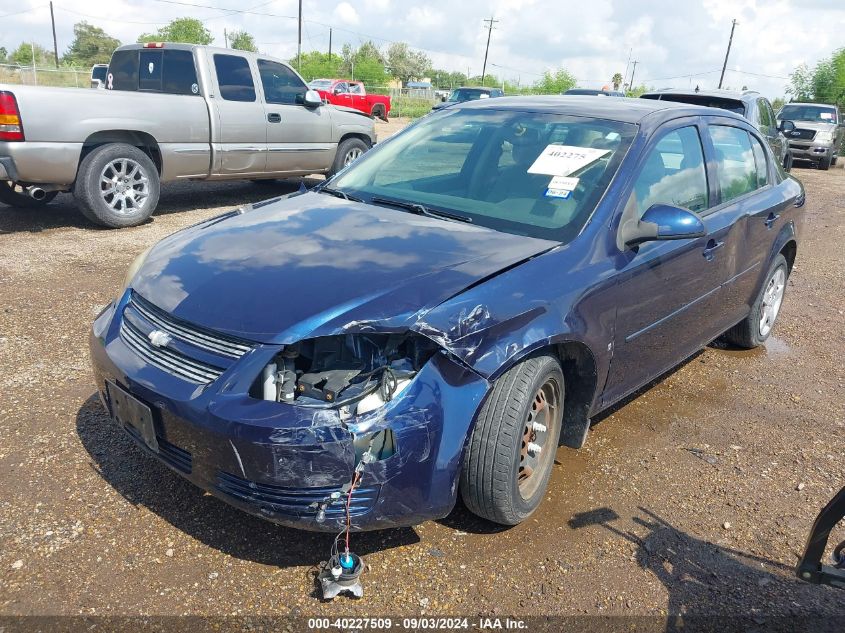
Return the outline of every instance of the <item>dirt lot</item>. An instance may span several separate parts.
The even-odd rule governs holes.
[[[140,252],[165,235],[234,206],[290,190],[295,184],[182,184],[166,187],[154,222],[121,232],[95,229],[74,210],[71,197],[61,196],[43,213],[0,208],[0,614],[261,615],[564,614],[749,614],[758,619],[773,615],[845,615],[843,592],[806,585],[793,578],[792,570],[817,510],[845,483],[844,316],[845,170],[795,170],[807,187],[806,230],[775,335],[763,349],[743,353],[710,347],[610,414],[598,418],[583,451],[560,448],[546,503],[526,524],[504,531],[474,518],[460,506],[446,519],[409,528],[353,536],[353,548],[367,558],[364,599],[320,602],[315,587],[316,563],[325,559],[332,537],[280,528],[240,512],[205,494],[143,454],[107,417],[95,395],[88,365],[87,334],[93,316],[119,289],[127,265]],[[379,127],[385,136],[396,124]]]

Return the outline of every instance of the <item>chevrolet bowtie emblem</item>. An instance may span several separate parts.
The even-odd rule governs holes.
[[[166,347],[172,340],[172,336],[164,331],[158,330],[154,330],[147,335],[149,339],[151,344],[156,347]]]

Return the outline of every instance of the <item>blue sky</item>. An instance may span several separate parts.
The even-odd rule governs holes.
[[[830,0],[593,0],[589,2],[565,0],[427,0],[423,3],[392,0],[304,0],[303,49],[328,50],[329,26],[333,26],[333,48],[338,51],[344,42],[355,44],[370,38],[384,48],[392,41],[403,41],[428,53],[437,67],[480,74],[487,34],[482,20],[493,15],[498,21],[492,35],[488,69],[498,75],[530,85],[545,69],[567,68],[586,87],[601,87],[616,72],[625,73],[629,54],[638,61],[635,82],[655,87],[716,87],[733,18],[739,20],[725,82],[727,86],[756,88],[772,98],[783,94],[789,73],[799,63],[813,64],[845,43],[840,37],[845,20],[845,3]],[[135,40],[141,32],[151,32],[171,19],[188,15],[202,19],[222,46],[224,29],[245,29],[254,35],[262,52],[286,59],[296,54],[297,0],[176,0],[167,3],[160,0],[54,0],[60,54],[70,45],[73,23],[85,19],[127,43]],[[40,0],[0,0],[0,45],[12,50],[24,39],[51,46],[48,2]],[[254,11],[236,14],[232,9]]]

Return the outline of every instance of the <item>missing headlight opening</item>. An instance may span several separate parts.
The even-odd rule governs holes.
[[[396,397],[406,389],[416,374],[437,350],[436,344],[424,337],[411,333],[390,334],[360,333],[308,339],[286,347],[263,369],[252,390],[254,397],[306,407],[339,409],[342,415],[361,415],[377,409]]]

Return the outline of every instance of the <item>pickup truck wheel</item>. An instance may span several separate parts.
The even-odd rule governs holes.
[[[722,338],[738,347],[746,349],[752,349],[764,343],[770,335],[783,302],[788,276],[788,267],[785,258],[779,254],[774,260],[766,276],[765,281],[759,292],[748,317],[725,333]]]
[[[375,104],[372,109],[371,113],[371,117],[380,119],[384,121],[388,121],[385,112],[385,106],[382,104]]]
[[[821,170],[828,170],[831,164],[831,162],[830,158],[821,158],[818,164],[818,169]]]
[[[0,181],[0,201],[11,207],[24,208],[40,208],[46,206],[57,196],[58,192],[54,191],[44,193],[43,197],[39,199],[34,198],[29,195],[29,187],[24,187],[8,181]]]
[[[126,144],[109,144],[98,147],[85,157],[80,165],[74,191],[74,195],[84,215],[99,224],[112,228],[121,228],[141,224],[151,216],[157,205],[160,191],[160,183],[158,171],[149,156],[136,147]]]
[[[357,159],[367,151],[369,147],[364,141],[358,138],[348,138],[340,143],[329,176],[332,176]]]
[[[564,397],[564,380],[558,360],[551,355],[540,355],[525,360],[504,373],[495,383],[480,412],[470,440],[461,473],[460,488],[465,505],[475,514],[500,524],[516,525],[531,515],[543,499],[553,465],[561,431]]]
[[[791,153],[787,153],[787,154],[784,159],[784,171],[789,172],[791,172],[793,161]]]

